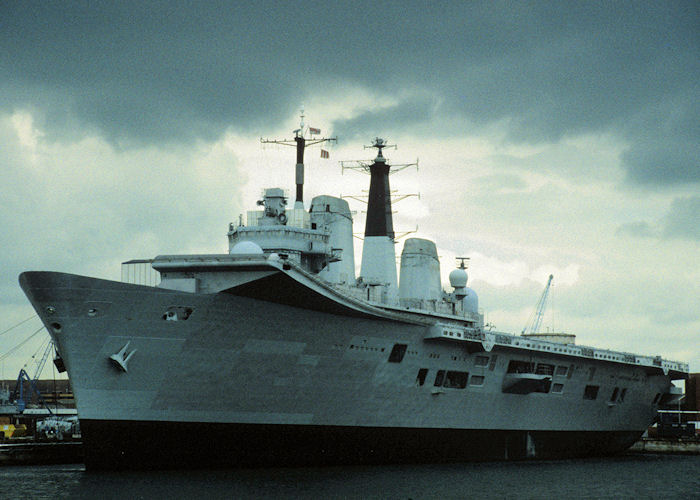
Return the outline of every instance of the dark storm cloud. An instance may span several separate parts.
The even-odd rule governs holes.
[[[700,183],[700,144],[694,140],[682,140],[675,137],[661,136],[650,142],[635,141],[629,150],[622,155],[623,164],[627,169],[629,179],[639,184],[673,184],[689,182]]]
[[[569,134],[609,132],[617,134],[630,145],[623,162],[633,183],[667,183],[698,182],[697,147],[700,140],[696,117],[700,71],[700,5],[696,2],[483,2],[479,3],[353,2],[337,6],[324,2],[191,3],[174,1],[153,3],[21,2],[2,5],[0,39],[1,107],[37,108],[50,136],[66,130],[66,124],[96,130],[118,145],[216,137],[228,126],[244,129],[284,119],[306,99],[310,90],[333,91],[335,85],[357,85],[401,98],[395,106],[336,125],[353,135],[360,129],[420,125],[439,115],[477,127],[500,121],[507,124],[510,141],[555,141]]]
[[[696,240],[700,241],[700,224],[698,224],[700,213],[700,196],[695,197],[679,198],[674,201],[668,214],[663,221],[664,225],[664,236],[672,238],[676,238]]]
[[[676,198],[673,202],[667,214],[659,220],[652,223],[645,221],[637,221],[621,225],[617,230],[617,234],[643,238],[694,240],[700,241],[700,226],[698,222],[700,211],[700,196]]]
[[[649,106],[626,125],[627,136],[631,141],[631,146],[622,156],[623,164],[627,169],[629,179],[638,184],[671,184],[691,182],[700,182],[700,100],[700,83],[690,84],[691,95],[682,96]]]
[[[617,230],[616,233],[619,235],[627,235],[635,237],[644,238],[649,238],[657,236],[655,232],[650,223],[643,221],[636,221],[634,222],[622,224]]]
[[[282,89],[292,83],[277,81],[276,73],[292,76],[290,50],[285,47],[285,37],[273,32],[271,26],[279,24],[274,15],[260,15],[258,20],[253,18],[254,7],[216,7],[213,3],[197,6],[174,2],[149,4],[121,2],[117,3],[21,3],[3,8],[2,46],[7,48],[0,57],[0,66],[5,93],[3,107],[24,106],[40,108],[50,132],[61,132],[60,124],[67,121],[98,130],[115,142],[125,141],[148,142],[177,141],[218,135],[228,125],[244,128],[264,120],[279,119],[297,106]]]
[[[435,97],[424,95],[406,97],[394,105],[376,110],[368,110],[351,119],[338,120],[333,123],[335,133],[347,140],[357,138],[367,139],[368,130],[374,135],[386,137],[398,132],[428,123],[435,118],[435,113],[438,103]]]

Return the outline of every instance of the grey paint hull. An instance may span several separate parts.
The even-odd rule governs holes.
[[[225,293],[193,294],[56,273],[24,273],[19,281],[54,338],[69,373],[84,434],[88,467],[170,467],[206,465],[207,450],[219,450],[210,457],[213,465],[466,460],[564,456],[613,453],[629,447],[653,420],[656,412],[655,394],[667,392],[670,377],[637,367],[497,346],[490,352],[469,351],[463,344],[425,340],[425,326],[371,317],[349,317]],[[566,367],[566,375],[552,375],[559,392],[516,394],[503,392],[504,377],[511,359]],[[483,384],[456,388],[433,385],[439,370],[460,372],[483,377]],[[133,354],[124,373],[109,358],[127,344]],[[170,321],[163,319],[173,307],[192,312],[186,320]],[[400,362],[388,361],[395,344],[408,346]],[[600,387],[596,400],[583,398],[587,384]],[[170,450],[170,462],[153,459],[158,448]],[[615,388],[626,389],[623,401],[609,399]]]

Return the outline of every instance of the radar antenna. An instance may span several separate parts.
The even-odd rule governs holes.
[[[461,269],[467,269],[469,264],[470,257],[455,257],[456,260],[460,261],[459,264],[458,268]]]
[[[386,140],[376,137],[370,146],[364,146],[364,149],[369,149],[376,148],[378,152],[376,159],[368,161],[366,160],[348,160],[340,161],[341,167],[341,173],[344,173],[345,169],[363,171],[370,174],[370,166],[377,161],[385,162],[386,160],[383,154],[383,148],[390,148],[397,149],[397,145],[393,144],[388,144]],[[416,161],[412,163],[396,164],[391,164],[389,174],[395,173],[409,167],[415,166],[418,171],[419,161],[417,158]]]

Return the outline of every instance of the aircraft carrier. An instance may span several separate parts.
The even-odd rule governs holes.
[[[389,181],[390,166],[383,154],[387,142],[375,138],[376,157],[365,165],[371,178],[360,276],[355,276],[351,211],[345,199],[324,195],[313,198],[307,211],[303,203],[304,148],[315,139],[303,125],[295,132],[297,197],[292,209],[282,188],[265,189],[260,209],[248,212],[247,222],[228,226],[229,252],[209,255],[160,255],[151,261],[161,280],[155,287],[54,272],[24,272],[18,281],[53,338],[72,385],[79,415],[87,469],[236,467],[522,459],[616,454],[630,447],[655,419],[658,407],[680,396],[671,381],[688,378],[688,365],[655,357],[575,345],[570,337],[512,335],[487,329],[463,263],[449,274],[450,288],[443,291],[436,245],[430,240],[415,238],[405,240],[397,274]]]

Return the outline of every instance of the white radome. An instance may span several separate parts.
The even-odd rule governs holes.
[[[242,241],[238,243],[231,249],[230,254],[235,255],[248,255],[252,254],[257,255],[262,255],[263,251],[261,247],[257,244],[251,241]]]
[[[460,268],[456,268],[450,272],[449,276],[449,280],[450,284],[453,288],[462,288],[466,287],[468,279],[468,274],[464,269]]]

